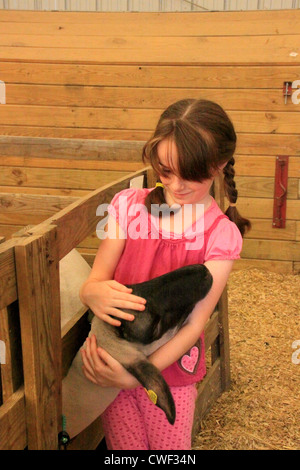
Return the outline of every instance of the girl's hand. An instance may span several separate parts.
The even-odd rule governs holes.
[[[131,314],[125,313],[121,308],[140,311],[144,311],[146,300],[140,297],[131,294],[132,290],[114,280],[99,281],[97,280],[90,280],[83,285],[82,287],[80,296],[83,303],[89,306],[95,315],[101,319],[114,326],[120,326],[121,322],[111,317],[113,316],[124,320],[133,321],[135,317]]]
[[[86,350],[82,349],[81,352],[83,363],[83,371],[85,376],[94,383],[103,387],[114,387],[122,389],[130,389],[139,386],[140,384],[125,368],[102,348],[97,347],[97,343],[95,335],[94,335],[86,340]]]

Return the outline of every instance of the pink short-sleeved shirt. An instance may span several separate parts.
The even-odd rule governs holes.
[[[125,247],[119,261],[114,274],[114,279],[123,284],[132,284],[147,281],[181,267],[193,264],[202,264],[209,260],[239,259],[242,246],[242,238],[237,226],[224,215],[213,198],[210,207],[201,215],[197,221],[186,229],[182,235],[159,228],[158,218],[149,213],[144,204],[145,198],[152,189],[130,189],[122,191],[114,197],[108,209],[109,214],[115,218],[122,229],[126,240]],[[200,381],[206,373],[205,359],[204,332],[196,344],[177,361],[162,372],[165,379],[170,386],[178,386],[190,384]]]

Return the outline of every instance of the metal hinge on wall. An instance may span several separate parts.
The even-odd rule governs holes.
[[[287,100],[288,96],[292,96],[292,90],[293,82],[285,81],[283,84],[283,95],[285,99],[285,104],[287,104]]]
[[[277,156],[276,159],[275,177],[274,194],[273,217],[273,228],[285,228],[286,224],[286,205],[287,197],[288,175],[288,164],[289,156]]]

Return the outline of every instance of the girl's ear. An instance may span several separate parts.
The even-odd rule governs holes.
[[[221,165],[217,168],[219,168],[219,171],[223,171],[223,170],[227,164],[227,162],[225,162],[225,163]]]
[[[214,178],[218,175],[220,175],[223,171],[223,170],[227,164],[227,162],[217,167],[217,169],[215,170],[213,174],[213,178]]]

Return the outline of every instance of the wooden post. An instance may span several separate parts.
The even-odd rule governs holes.
[[[230,386],[230,359],[229,336],[228,313],[228,307],[227,286],[226,286],[219,300],[218,304],[217,309],[219,313],[219,332],[220,330],[219,341],[220,366],[221,372],[221,383],[222,391],[228,390]],[[223,174],[219,173],[219,175],[215,178],[214,183],[214,196],[221,210],[224,212],[226,208],[225,207],[224,179]]]
[[[61,421],[61,336],[59,282],[59,260],[56,240],[57,236],[56,227],[49,226],[43,228],[40,232],[26,238],[18,240],[15,250],[20,318],[24,374],[24,383],[26,406],[26,417],[28,433],[28,448],[32,450],[54,450],[58,448],[58,432]]]
[[[0,364],[0,392],[2,385],[2,394],[0,393],[0,406],[1,404],[1,394],[3,403],[14,393],[13,386],[13,372],[11,362],[11,347],[9,329],[9,318],[8,311],[7,307],[0,310],[0,340],[4,341],[5,347],[5,363],[1,368]]]
[[[220,357],[221,377],[222,391],[227,391],[230,387],[230,356],[229,335],[228,312],[228,303],[227,288],[226,286],[223,292],[218,303],[219,319],[219,327],[220,335],[219,333],[220,349]]]
[[[11,396],[23,383],[23,376],[22,357],[20,353],[21,346],[20,341],[20,331],[19,316],[16,302],[0,310],[0,340],[4,341],[5,345],[5,363],[0,366],[0,389],[2,383],[2,400],[4,404]]]

